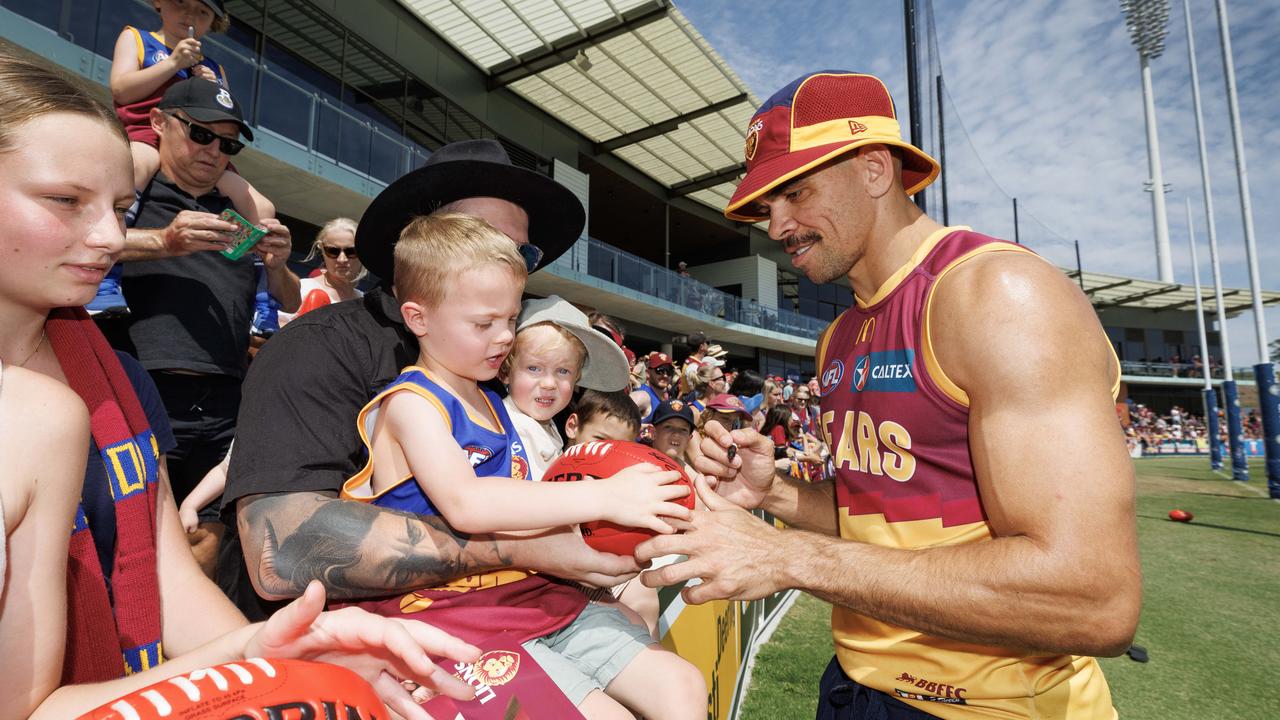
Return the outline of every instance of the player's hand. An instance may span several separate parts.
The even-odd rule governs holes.
[[[600,552],[586,545],[577,529],[568,527],[559,527],[544,531],[536,537],[506,538],[500,534],[500,554],[509,560],[509,566],[530,569],[596,587],[611,587],[635,577],[642,567],[632,557]]]
[[[231,233],[235,233],[240,227],[236,224],[222,220],[216,215],[204,212],[185,210],[176,215],[163,232],[163,243],[169,256],[181,256],[203,251],[222,251],[232,246]]]
[[[648,587],[663,587],[700,577],[701,583],[684,587],[681,594],[688,604],[698,604],[717,599],[757,600],[784,588],[774,570],[787,561],[787,550],[781,547],[784,536],[777,528],[733,504],[713,490],[703,476],[696,476],[694,480],[699,496],[707,508],[694,513],[691,521],[681,534],[656,536],[638,545],[635,552],[637,560],[643,563],[668,554],[687,555],[686,560],[643,572],[641,582]]]
[[[601,494],[602,519],[630,527],[645,528],[662,533],[672,533],[675,529],[662,517],[688,519],[690,512],[688,508],[671,501],[686,497],[691,491],[685,484],[675,484],[682,474],[673,470],[662,470],[653,464],[643,463],[623,469],[609,478],[591,481]]]
[[[219,79],[215,72],[207,66],[197,64],[190,69],[191,75],[193,77],[206,80],[212,82],[217,83]]]
[[[462,700],[471,699],[475,695],[470,687],[430,661],[428,654],[464,662],[473,662],[479,659],[480,650],[424,622],[386,618],[352,607],[324,613],[325,592],[319,581],[311,581],[303,595],[259,626],[244,648],[244,657],[293,658],[333,663],[355,671],[371,684],[391,710],[410,720],[429,720],[429,716],[412,699],[400,680],[408,679],[431,691]]]
[[[193,38],[185,38],[177,43],[170,57],[180,70],[190,68],[201,62],[203,58],[201,45],[200,41]]]
[[[751,509],[758,507],[767,496],[775,479],[774,448],[772,440],[750,428],[728,431],[716,419],[704,423],[701,435],[694,438],[687,447],[686,452],[692,466],[697,472],[714,477],[709,482],[718,494],[741,507]],[[735,447],[733,459],[728,456],[731,445]]]
[[[258,224],[267,230],[268,234],[261,238],[253,249],[262,259],[265,266],[269,269],[277,269],[285,265],[287,261],[292,248],[291,241],[291,233],[286,226],[274,218],[265,218]]]

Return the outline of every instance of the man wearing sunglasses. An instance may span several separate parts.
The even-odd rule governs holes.
[[[256,260],[260,260],[270,293],[290,312],[299,307],[299,279],[285,266],[291,247],[289,229],[271,217],[260,222],[268,231],[249,254],[233,261],[219,253],[233,244],[238,225],[219,219],[219,213],[232,207],[231,201],[214,188],[234,155],[244,147],[240,137],[252,140],[252,131],[243,120],[239,105],[227,89],[198,78],[171,85],[150,117],[159,138],[159,171],[145,187],[139,188],[122,257],[122,288],[130,307],[129,348],[153,377],[170,416],[178,448],[167,456],[175,500],[180,503],[208,470],[222,461],[235,430],[257,284]],[[205,530],[219,534],[216,507],[203,517]],[[207,547],[207,564],[215,557],[216,542]]]
[[[480,217],[507,235],[518,246],[531,272],[554,261],[578,239],[585,223],[585,209],[574,194],[548,176],[513,165],[504,147],[494,139],[457,142],[437,149],[424,165],[384,188],[360,219],[356,241],[362,264],[383,282],[359,300],[320,307],[287,324],[259,353],[246,380],[244,401],[223,504],[228,533],[220,563],[220,585],[249,617],[261,617],[276,601],[300,594],[310,577],[323,580],[332,599],[361,599],[411,591],[502,568],[532,569],[599,586],[615,585],[639,570],[632,559],[597,553],[569,528],[556,528],[533,537],[457,534],[437,517],[408,517],[398,512],[336,499],[341,483],[359,469],[363,450],[354,419],[362,406],[418,356],[416,338],[405,328],[395,294],[393,246],[410,219],[443,208]]]
[[[646,363],[647,373],[647,382],[631,393],[631,397],[641,411],[642,425],[651,425],[656,408],[669,397],[676,371],[674,363],[666,353],[655,352],[650,354]]]

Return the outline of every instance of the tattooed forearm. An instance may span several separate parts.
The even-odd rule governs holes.
[[[472,537],[453,531],[441,518],[419,516],[329,497],[314,492],[246,497],[238,505],[238,526],[246,559],[258,593],[272,600],[299,596],[311,579],[321,579],[331,599],[361,599],[432,586],[463,576],[507,566],[510,562],[493,539],[487,536]]]

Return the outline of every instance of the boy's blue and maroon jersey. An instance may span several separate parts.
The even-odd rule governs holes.
[[[470,642],[478,642],[500,631],[512,631],[521,642],[548,634],[570,623],[585,608],[587,597],[573,586],[552,581],[531,571],[509,569],[462,577],[438,587],[424,589],[379,600],[357,602],[352,604],[385,617],[419,618]],[[360,434],[371,454],[371,440],[379,406],[389,395],[407,391],[426,399],[439,410],[450,427],[458,447],[467,453],[477,476],[529,479],[529,467],[523,446],[500,399],[492,392],[481,387],[491,412],[490,422],[496,422],[502,433],[486,427],[487,421],[474,417],[457,397],[431,378],[429,372],[419,367],[408,367],[362,409],[357,420]],[[341,497],[429,516],[440,514],[411,474],[380,493],[372,492],[372,456],[363,469],[344,484]]]
[[[477,477],[512,477],[518,479],[529,479],[529,464],[521,441],[501,399],[490,390],[480,387],[492,415],[488,420],[474,417],[457,397],[433,380],[425,369],[410,366],[395,380],[389,384],[362,409],[357,419],[362,439],[370,446],[380,407],[386,398],[398,392],[410,392],[425,399],[440,411],[450,428],[457,445],[465,452]],[[364,468],[343,485],[343,497],[370,502],[375,505],[403,510],[422,515],[439,515],[438,510],[412,475],[400,478],[395,485],[378,492],[372,490],[373,461],[371,456]],[[496,424],[501,433],[490,428],[489,424]]]
[[[944,228],[931,235],[910,259],[870,298],[860,298],[825,331],[818,344],[821,413],[818,424],[829,444],[834,465],[838,528],[842,538],[891,548],[916,549],[991,541],[993,533],[984,512],[969,445],[969,397],[941,369],[931,345],[929,318],[933,291],[949,272],[974,257],[990,253],[1030,253],[1027,249],[961,228]],[[947,639],[892,625],[836,605],[831,617],[837,657],[846,675],[942,718],[1056,717],[1070,720],[1114,718],[1109,689],[1095,658],[1041,655]],[[1110,346],[1101,331],[1093,341]]]
[[[177,72],[146,97],[131,103],[115,105],[116,114],[125,126],[131,140],[155,145],[158,141],[150,125],[150,110],[157,106],[167,89],[175,83],[192,77],[189,68]],[[172,54],[173,50],[164,44],[157,32],[147,32],[131,26],[126,26],[125,31],[133,36],[138,56],[138,68],[144,69],[164,61]],[[227,87],[225,70],[221,65],[206,56],[198,63],[212,70],[220,86]]]

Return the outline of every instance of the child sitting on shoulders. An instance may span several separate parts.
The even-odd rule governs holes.
[[[457,213],[439,212],[409,222],[395,247],[394,285],[406,327],[419,338],[419,364],[409,367],[361,410],[357,424],[369,451],[369,463],[343,487],[343,496],[424,515],[439,515],[458,531],[470,533],[529,530],[599,520],[672,532],[663,516],[687,519],[690,511],[671,501],[688,493],[674,474],[649,466],[635,466],[606,479],[564,483],[529,483],[529,460],[500,398],[479,384],[495,377],[512,346],[526,274],[525,264],[512,241],[482,220]],[[592,604],[574,587],[523,571],[506,570],[459,579],[446,587],[425,589],[396,598],[358,603],[367,610],[394,617],[411,616],[478,643],[502,629],[515,634],[533,658],[586,717],[615,717],[628,708],[649,717],[694,719],[705,715],[706,686],[698,669],[654,642],[644,627],[631,622],[616,606]]]
[[[140,190],[146,187],[159,168],[158,135],[152,127],[151,113],[171,84],[194,77],[202,78],[229,90],[226,74],[221,65],[203,54],[200,38],[209,32],[224,32],[230,25],[222,0],[154,0],[153,5],[161,17],[161,30],[148,32],[127,25],[116,40],[109,82],[117,115],[128,133],[134,170],[134,187]],[[275,206],[235,172],[230,169],[218,180],[217,189],[231,199],[237,211],[253,224],[275,216]],[[233,139],[237,153],[241,144]]]
[[[547,298],[525,300],[519,317],[514,345],[503,364],[499,376],[509,390],[504,402],[525,448],[531,468],[530,479],[540,480],[551,463],[563,453],[564,441],[552,419],[571,403],[575,386],[600,391],[620,391],[628,385],[629,371],[623,352],[611,339],[589,326],[587,316],[567,301],[553,295]]]

